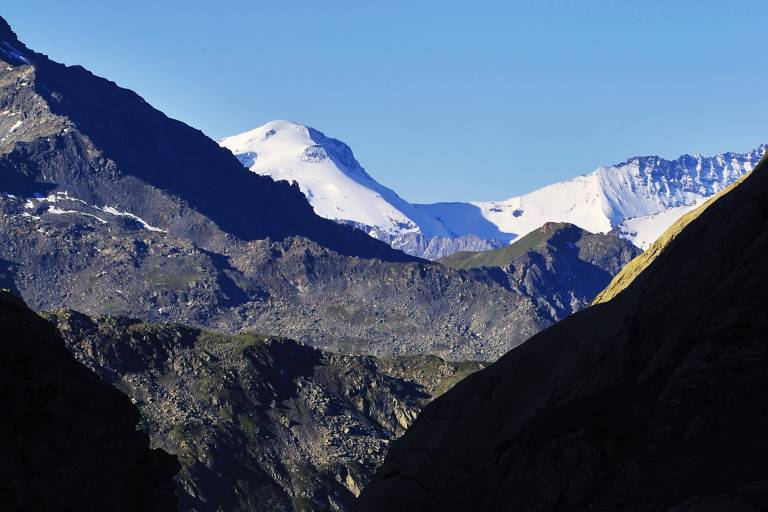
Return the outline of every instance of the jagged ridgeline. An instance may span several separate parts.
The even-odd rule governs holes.
[[[531,338],[486,369],[468,377],[424,409],[412,427],[390,449],[386,461],[357,503],[360,511],[514,510],[519,511],[675,511],[764,510],[768,497],[768,437],[768,407],[764,396],[768,383],[768,162],[765,156],[751,174],[713,200],[679,220],[649,250],[622,271],[595,304]]]
[[[177,509],[173,477],[180,469],[175,457],[158,449],[150,449],[148,435],[136,430],[140,412],[127,398],[74,359],[53,327],[26,307],[21,301],[4,291],[0,291],[0,450],[0,501],[3,510],[60,510],[173,511]]]
[[[123,315],[154,322],[176,322],[232,332],[251,330],[290,337],[322,348],[373,354],[434,353],[453,359],[494,359],[559,318],[588,303],[593,297],[574,289],[574,279],[560,282],[559,260],[544,253],[517,266],[538,279],[524,284],[515,274],[486,271],[457,271],[405,255],[355,229],[316,216],[298,188],[247,171],[232,154],[195,129],[165,116],[134,93],[77,66],[67,67],[27,48],[2,20],[0,32],[0,286],[14,290],[35,310],[70,308],[92,315]],[[631,255],[624,247],[607,245],[600,264],[603,287]],[[583,250],[562,246],[577,259],[585,258]]]

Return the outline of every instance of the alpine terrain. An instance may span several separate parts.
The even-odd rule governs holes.
[[[27,47],[0,17],[0,434],[0,508],[12,510],[87,510],[211,512],[377,512],[459,510],[567,512],[706,512],[718,510],[759,511],[768,500],[768,407],[763,396],[768,383],[768,155],[768,144],[748,153],[678,158],[639,157],[505,201],[413,204],[371,178],[345,143],[296,122],[276,121],[219,142],[156,109],[136,93],[77,66],[65,66]],[[226,69],[231,67],[206,36],[199,41]],[[172,46],[152,45],[158,55],[188,46]],[[191,58],[210,69],[211,61],[195,50]],[[306,34],[292,30],[294,44]]]
[[[711,157],[684,155],[674,161],[655,156],[634,157],[610,167],[601,167],[586,175],[544,187],[528,194],[499,201],[411,204],[374,180],[356,160],[349,146],[312,128],[288,121],[273,121],[251,131],[222,139],[221,145],[231,150],[247,168],[256,173],[298,184],[318,214],[326,218],[354,225],[397,248],[414,255],[434,259],[460,251],[477,251],[501,247],[548,222],[569,222],[593,233],[613,232],[645,249],[668,227],[684,214],[752,170],[768,146],[763,145],[747,153],[725,153]]]
[[[437,218],[401,198],[392,190],[380,184],[371,177],[356,159],[348,145],[339,140],[328,137],[316,129],[292,122],[279,120],[270,122],[253,130],[221,139],[220,144],[233,152],[245,167],[258,174],[293,183],[297,183],[318,215],[342,223],[350,224],[387,243],[410,254],[432,259],[460,250],[482,250],[502,246],[502,240],[482,239],[471,232],[460,238]]]
[[[465,376],[484,366],[475,362],[451,363],[433,356],[375,357],[338,355],[316,350],[287,339],[249,334],[230,336],[169,324],[149,324],[124,318],[104,317],[93,319],[71,311],[60,311],[46,316],[57,326],[73,354],[105,380],[127,394],[142,411],[143,427],[149,434],[153,444],[177,455],[182,468],[176,481],[180,511],[264,511],[347,510],[383,459],[390,442],[403,433],[426,403]]]
[[[412,427],[390,449],[386,461],[359,500],[358,511],[512,510],[521,511],[667,511],[764,510],[768,493],[768,472],[766,468],[768,413],[763,395],[768,383],[768,317],[765,291],[768,285],[768,160],[766,156],[750,175],[676,222],[642,255],[625,268],[591,306],[531,338],[486,369],[471,375],[424,409]]]
[[[534,269],[541,265],[543,278],[520,286],[510,272],[501,278],[495,272],[455,270],[402,253],[352,227],[319,217],[296,186],[245,170],[232,153],[194,129],[159,112],[135,94],[76,66],[63,66],[24,46],[3,20],[0,24],[0,46],[13,49],[0,54],[0,245],[0,285],[20,295],[34,310],[73,309],[92,316],[126,316],[150,322],[173,322],[229,332],[251,331],[285,337],[334,351],[385,355],[433,353],[453,360],[491,360],[593,298],[579,291],[570,299],[575,280],[557,271],[558,258],[532,258],[520,268]],[[563,250],[601,268],[604,283],[634,255],[619,244],[604,244],[605,253],[598,257],[563,246]],[[324,145],[307,152],[306,160],[325,169],[331,158],[348,163],[354,159],[342,147],[315,135]],[[280,123],[268,140],[290,144],[310,132]]]

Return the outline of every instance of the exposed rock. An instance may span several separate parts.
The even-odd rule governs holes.
[[[430,236],[415,232],[405,233],[395,235],[384,233],[371,226],[347,221],[339,222],[351,225],[384,241],[394,248],[411,255],[431,260],[436,260],[461,251],[485,251],[499,248],[509,245],[506,241],[482,238],[473,234],[452,237]]]
[[[459,252],[437,261],[448,267],[468,270],[472,276],[486,274],[516,294],[530,297],[538,306],[541,315],[553,323],[589,305],[593,298],[608,285],[613,277],[628,263],[642,252],[628,241],[611,235],[590,233],[572,224],[562,223],[548,223],[510,245],[498,249],[480,252]]]
[[[95,320],[67,311],[47,316],[56,323],[75,356],[103,378],[128,394],[142,411],[144,425],[154,443],[177,455],[183,467],[178,479],[180,510],[261,510],[265,511],[346,510],[382,461],[390,442],[402,433],[426,403],[465,376],[484,366],[476,362],[450,363],[433,356],[382,358],[339,355],[323,352],[286,339],[246,334],[227,336],[169,324],[153,325],[109,316]]]
[[[647,253],[618,276],[596,304],[545,330],[486,369],[470,376],[427,407],[401,440],[394,444],[373,482],[364,489],[357,506],[360,511],[505,510],[528,511],[666,511],[763,510],[768,496],[767,442],[768,410],[763,393],[768,386],[768,299],[768,162],[765,158],[741,183],[672,227]]]
[[[346,352],[379,354],[436,353],[447,358],[491,360],[574,309],[568,290],[555,304],[497,281],[494,276],[481,272],[460,273],[408,256],[356,230],[316,216],[298,188],[246,171],[235,157],[197,130],[166,117],[135,94],[78,67],[66,67],[26,48],[2,21],[1,36],[19,52],[0,55],[0,130],[7,128],[0,149],[0,282],[18,292],[34,310],[72,308],[90,315],[125,315],[153,322],[176,322],[231,332],[254,330],[287,336],[315,346]],[[530,261],[526,275],[537,275],[537,261]],[[540,264],[550,266],[556,260],[544,256]],[[605,257],[623,259],[617,253]]]

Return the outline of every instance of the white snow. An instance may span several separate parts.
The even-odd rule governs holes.
[[[684,215],[706,202],[706,197],[692,204],[671,208],[649,216],[637,217],[627,219],[617,226],[617,231],[620,236],[627,239],[641,249],[645,250],[670,226]]]
[[[97,216],[83,212],[75,210],[64,210],[54,206],[49,206],[47,210],[48,213],[61,215],[62,214],[76,214],[91,217],[95,219],[103,224],[107,224],[107,221]]]
[[[129,212],[121,211],[114,207],[108,206],[103,207],[92,205],[83,200],[70,196],[68,191],[59,191],[45,196],[39,193],[34,193],[32,198],[25,199],[24,209],[34,209],[36,206],[34,200],[44,203],[55,204],[66,201],[78,202],[88,207],[110,215],[127,217],[136,221],[145,229],[155,232],[167,233],[167,231],[151,225],[141,218]],[[47,212],[54,214],[80,214],[92,217],[106,224],[107,221],[95,215],[76,210],[66,210],[53,206],[48,206]]]
[[[252,171],[279,180],[296,181],[318,215],[335,220],[350,221],[376,228],[384,233],[395,234],[419,231],[429,236],[452,236],[450,232],[438,220],[399,197],[395,192],[375,181],[356,160],[348,146],[319,132],[297,123],[279,120],[273,121],[251,131],[222,139],[219,144],[229,149]]]
[[[141,224],[144,229],[155,232],[167,233],[167,231],[149,224],[141,218],[131,213],[127,212],[120,211],[113,207],[106,206],[104,207],[94,207],[99,210],[106,213],[117,216],[122,216],[130,218],[136,221]]]
[[[599,168],[588,174],[547,186],[525,195],[501,201],[462,203],[441,203],[416,206],[433,215],[439,216],[449,229],[459,234],[474,233],[487,238],[496,229],[513,237],[522,236],[548,222],[570,222],[592,232],[608,232],[615,228],[639,247],[646,248],[668,227],[682,215],[751,171],[768,148],[765,144],[755,150],[744,154],[728,153],[711,157],[685,155],[676,160],[666,160],[659,157],[636,157],[615,166]]]
[[[22,126],[23,122],[19,120],[14,123],[14,125],[12,125],[8,131],[8,133],[12,133],[21,126]]]
[[[684,155],[676,160],[666,160],[657,156],[635,157],[617,165],[599,168],[587,174],[547,186],[524,195],[499,201],[411,204],[374,180],[356,160],[348,146],[304,125],[288,121],[273,121],[253,130],[222,139],[219,144],[229,149],[252,171],[279,180],[295,181],[320,216],[341,221],[350,221],[368,226],[370,235],[384,239],[413,232],[431,236],[452,237],[473,234],[481,238],[511,242],[548,222],[570,222],[592,232],[607,232],[614,230],[644,249],[680,216],[752,170],[768,147],[764,145],[745,154],[727,153],[712,157]]]

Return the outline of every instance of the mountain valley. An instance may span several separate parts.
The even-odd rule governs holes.
[[[759,512],[768,498],[765,390],[767,386],[768,144],[748,152],[678,157],[641,156],[505,200],[416,204],[373,179],[347,144],[297,122],[278,120],[216,142],[201,131],[169,117],[134,92],[76,65],[63,65],[26,46],[0,16],[0,411],[4,443],[0,452],[0,501],[7,510],[374,512],[461,510],[555,512]],[[227,113],[226,127],[286,106],[248,91],[264,108]],[[215,75],[217,97],[241,83]],[[274,63],[258,66],[264,77],[280,75]],[[195,9],[173,19],[183,26]],[[456,101],[450,114],[465,123]]]
[[[768,223],[768,155],[753,172],[671,226],[656,243],[624,269],[590,307],[545,330],[482,371],[473,374],[426,407],[412,427],[390,450],[374,481],[364,490],[356,510],[374,511],[470,509],[560,511],[613,510],[637,511],[654,510],[763,510],[768,492],[763,459],[768,450],[763,434],[768,418],[762,397],[768,378],[766,369],[768,321],[766,306]]]

